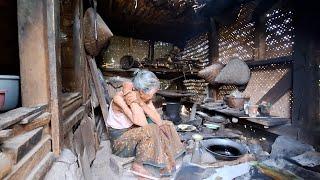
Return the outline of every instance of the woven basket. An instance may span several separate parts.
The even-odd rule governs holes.
[[[243,85],[247,84],[250,78],[250,70],[247,64],[241,60],[237,59],[232,59],[234,60],[230,60],[227,65],[223,68],[219,74],[215,79],[215,82],[220,84],[239,85]]]
[[[223,67],[223,64],[219,63],[215,63],[211,65],[198,72],[198,76],[204,79],[211,84],[215,84],[215,79],[218,75]]]
[[[113,36],[113,34],[101,17],[97,14],[96,13],[97,23],[97,28],[96,26],[97,32],[97,40],[95,37],[95,12],[93,8],[88,8],[85,13],[84,18],[84,42],[85,48],[88,53],[93,56],[97,56],[102,48],[106,45],[109,39],[109,38]]]

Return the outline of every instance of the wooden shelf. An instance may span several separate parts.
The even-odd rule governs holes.
[[[210,111],[232,117],[235,117],[239,119],[239,121],[243,121],[258,124],[263,126],[266,128],[286,124],[290,122],[290,119],[286,118],[277,117],[273,116],[267,117],[257,117],[253,118],[248,116],[249,115],[245,115],[243,111],[241,111],[233,109],[217,109],[207,108],[203,106],[201,106],[201,107]]]

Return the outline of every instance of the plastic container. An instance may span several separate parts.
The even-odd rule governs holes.
[[[19,98],[19,82],[20,78],[19,76],[5,75],[0,75],[0,91],[2,92],[1,95],[2,97],[0,98],[4,101],[3,106],[0,106],[0,111],[5,111],[13,109],[17,107]]]

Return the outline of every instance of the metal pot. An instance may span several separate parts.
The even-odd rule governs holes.
[[[217,159],[224,160],[234,160],[242,156],[248,152],[247,148],[243,145],[237,142],[230,140],[231,139],[213,138],[215,139],[211,139],[202,141],[202,145],[206,150],[214,155]]]
[[[249,101],[251,99],[248,97],[241,97],[241,98],[230,96],[225,96],[224,99],[226,103],[229,107],[239,109],[243,109],[244,107],[244,103]]]

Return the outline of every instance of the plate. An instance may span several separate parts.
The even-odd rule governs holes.
[[[179,130],[188,132],[196,130],[196,127],[192,125],[184,124],[179,124],[178,126]]]
[[[215,124],[207,123],[203,124],[208,128],[211,129],[215,129],[213,130],[220,128],[220,126]]]

